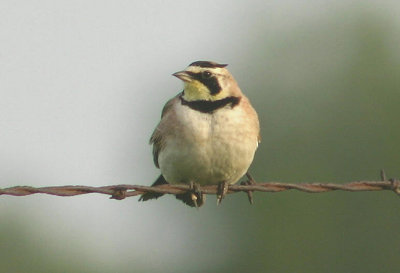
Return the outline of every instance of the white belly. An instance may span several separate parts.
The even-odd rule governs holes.
[[[243,111],[238,106],[232,109],[228,108],[220,109],[213,114],[202,113],[180,105],[177,108],[179,125],[175,131],[175,135],[166,139],[166,144],[159,155],[159,163],[162,174],[169,183],[190,183],[191,181],[201,185],[212,184],[216,184],[220,182],[226,182],[230,184],[236,183],[247,171],[253,159],[258,143],[258,132],[251,125],[246,118]]]

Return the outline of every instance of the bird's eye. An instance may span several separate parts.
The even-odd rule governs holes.
[[[202,73],[202,77],[205,79],[211,78],[212,74],[212,73],[208,71],[205,71]]]

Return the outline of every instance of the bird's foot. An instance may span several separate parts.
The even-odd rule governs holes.
[[[188,191],[184,193],[181,194],[177,194],[176,197],[177,199],[192,207],[194,207],[198,208],[204,204],[205,200],[205,196],[202,192],[199,184],[192,182],[190,182],[190,187]]]
[[[239,184],[244,185],[253,185],[257,184],[256,182],[250,174],[248,171],[246,174],[246,177],[249,179],[245,181],[243,181]],[[254,203],[253,196],[253,192],[251,191],[247,191],[248,199],[251,205],[252,204]]]
[[[225,182],[221,182],[218,184],[217,193],[217,205],[219,205],[224,197],[225,197],[228,191],[229,184],[224,181]]]

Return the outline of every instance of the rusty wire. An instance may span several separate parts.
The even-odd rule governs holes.
[[[178,194],[186,192],[190,190],[189,185],[173,185],[169,184],[154,187],[138,185],[132,185],[123,184],[117,185],[97,187],[89,186],[63,186],[41,187],[18,186],[0,189],[0,195],[24,196],[39,193],[60,196],[72,196],[92,193],[96,193],[110,195],[112,199],[116,199],[120,200],[128,197],[140,195],[147,192],[153,192],[167,194]],[[390,190],[400,195],[400,181],[395,179],[386,180],[384,173],[381,173],[382,181],[359,181],[342,184],[328,183],[301,183],[297,184],[293,183],[271,182],[265,183],[260,183],[249,185],[229,185],[227,193],[243,192],[250,193],[254,191],[265,192],[278,192],[290,190],[296,190],[311,193],[317,193],[340,190],[343,191],[375,191]],[[217,185],[201,186],[201,191],[205,194],[216,194],[218,189]]]

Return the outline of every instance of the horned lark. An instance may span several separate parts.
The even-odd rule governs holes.
[[[220,192],[216,201],[220,202],[228,185],[236,183],[247,171],[253,160],[254,155],[260,141],[260,133],[258,117],[248,99],[241,91],[237,83],[226,67],[228,65],[207,61],[197,61],[190,64],[185,70],[172,74],[184,82],[184,90],[166,103],[162,111],[161,120],[152,135],[150,141],[153,146],[154,165],[161,169],[161,174],[152,186],[167,184],[191,184],[193,190],[190,194],[177,194],[177,198],[191,206],[201,206],[204,201],[204,195],[198,190],[198,186],[215,184],[220,185]],[[138,201],[144,201],[162,196],[164,194],[154,193],[144,193]]]

